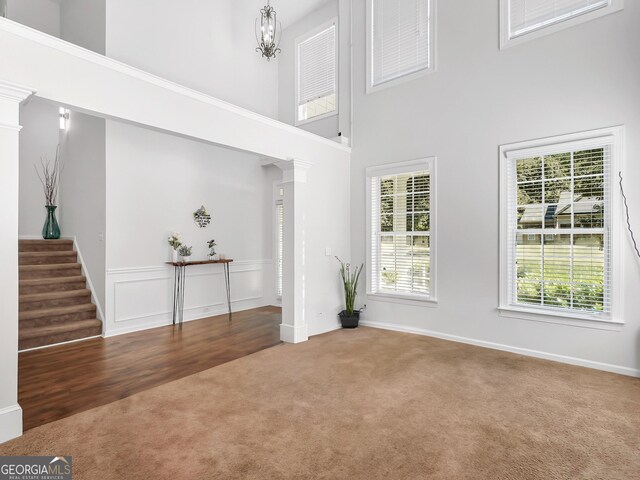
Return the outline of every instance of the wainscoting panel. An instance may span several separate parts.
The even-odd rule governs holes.
[[[171,324],[174,273],[173,266],[107,269],[106,315],[105,336],[111,336]],[[193,320],[226,313],[227,309],[223,265],[200,265],[187,268],[184,311],[184,321]],[[270,304],[273,286],[271,261],[244,261],[231,263],[230,276],[232,307],[235,312]]]

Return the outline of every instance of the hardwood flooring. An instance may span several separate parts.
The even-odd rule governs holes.
[[[19,354],[19,402],[23,410],[24,430],[30,429],[134,394],[256,352],[280,343],[279,326],[281,322],[281,309],[274,307],[263,307],[234,314],[232,323],[225,315],[183,323],[182,328],[169,326],[107,338],[98,338]]]

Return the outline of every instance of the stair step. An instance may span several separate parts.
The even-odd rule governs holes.
[[[58,307],[87,304],[91,302],[91,291],[85,288],[84,289],[72,290],[58,292],[36,293],[32,294],[20,295],[19,302],[19,306],[20,312],[43,309],[48,309]]]
[[[76,263],[77,264],[62,264],[40,265],[28,265],[19,267],[19,277],[21,280],[28,279],[41,278],[62,277],[77,276],[81,274],[81,265]]]
[[[49,345],[103,334],[102,333],[102,322],[94,318],[92,319],[82,320],[58,325],[42,326],[30,328],[21,328],[19,335],[19,349],[21,350]]]
[[[69,323],[77,321],[95,318],[96,314],[96,306],[90,302],[85,304],[68,306],[26,311],[19,311],[19,319],[20,329],[36,327],[48,325],[53,325]]]
[[[73,251],[53,251],[49,252],[23,252],[19,253],[19,266],[35,265],[60,264],[77,263],[77,252]]]
[[[83,276],[68,276],[70,277],[47,278],[36,279],[20,280],[19,285],[19,289],[20,295],[27,295],[40,293],[59,292],[84,289],[86,286],[86,278]]]
[[[55,251],[73,251],[73,240],[66,239],[52,240],[41,240],[38,239],[34,240],[19,240],[19,252],[32,252]]]

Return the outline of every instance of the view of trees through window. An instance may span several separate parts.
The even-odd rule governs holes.
[[[515,171],[516,176],[517,194],[515,245],[516,249],[516,297],[518,303],[589,311],[602,311],[606,308],[605,287],[607,254],[605,193],[605,182],[608,148],[595,149],[518,159]]]
[[[400,293],[407,293],[429,295],[430,262],[430,175],[425,171],[411,173],[388,176],[379,178],[380,198],[379,259],[380,287],[384,290],[390,290]]]

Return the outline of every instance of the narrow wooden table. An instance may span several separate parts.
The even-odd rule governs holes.
[[[231,259],[226,259],[222,260],[209,260],[181,262],[166,262],[166,264],[174,266],[174,288],[172,318],[174,326],[177,320],[181,326],[183,322],[186,267],[197,265],[222,264],[224,269],[224,274],[227,298],[229,322],[232,320],[232,314],[230,288],[230,272],[229,265],[234,261]]]

